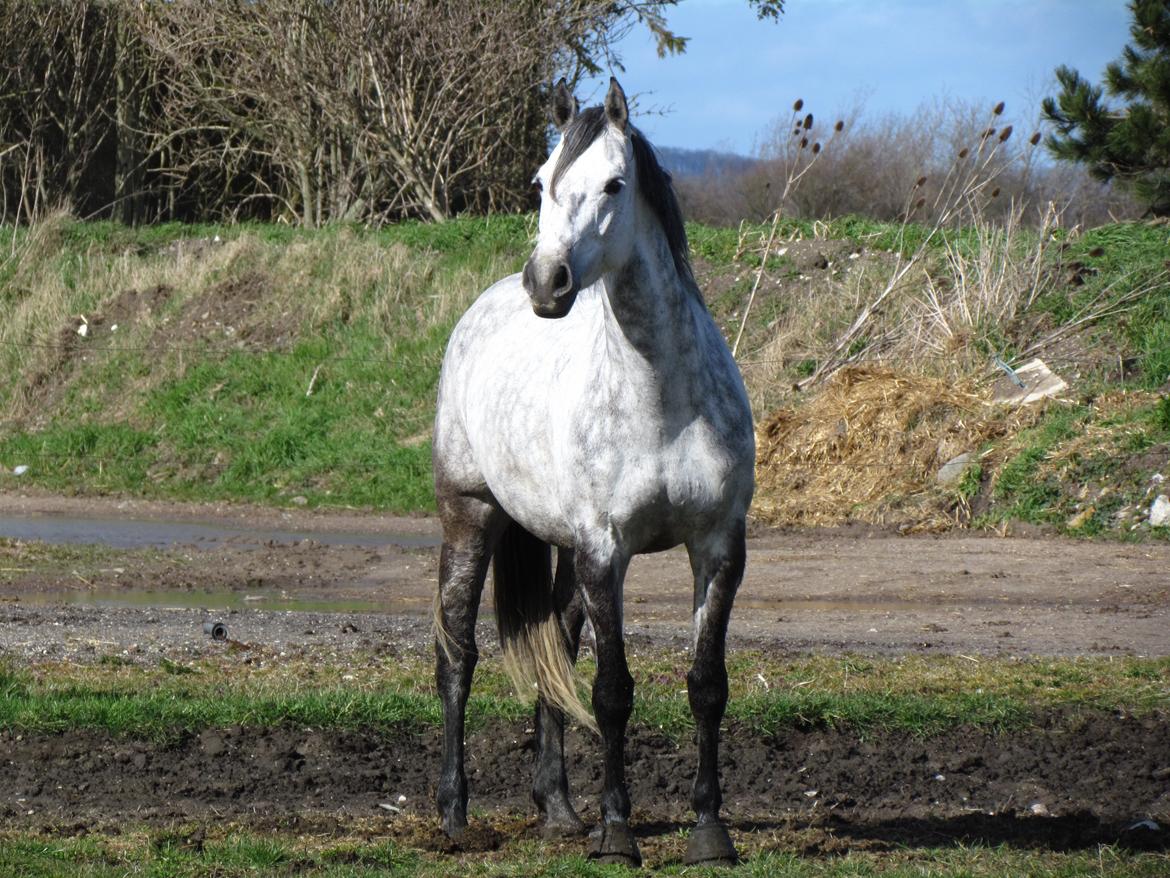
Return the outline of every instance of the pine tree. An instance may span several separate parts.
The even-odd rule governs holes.
[[[1057,98],[1046,97],[1042,104],[1044,115],[1057,129],[1046,140],[1047,149],[1058,159],[1086,164],[1096,180],[1115,181],[1130,188],[1153,216],[1170,216],[1170,0],[1130,0],[1129,8],[1133,21],[1130,28],[1132,44],[1125,47],[1120,58],[1106,66],[1104,91],[1125,103],[1120,109],[1109,106],[1103,99],[1103,88],[1082,78],[1076,70],[1062,65],[1055,72],[1062,91]]]

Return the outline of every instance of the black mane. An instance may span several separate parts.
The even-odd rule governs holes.
[[[653,147],[637,128],[631,125],[628,130],[633,147],[639,190],[661,223],[678,275],[689,287],[694,287],[693,273],[689,258],[689,247],[683,217],[673,188],[670,174],[661,166]],[[596,105],[577,114],[564,131],[562,150],[550,181],[550,193],[555,197],[556,184],[567,170],[603,132],[609,124],[604,109]]]

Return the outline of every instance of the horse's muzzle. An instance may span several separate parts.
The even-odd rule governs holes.
[[[534,313],[540,317],[551,318],[559,318],[567,314],[574,303],[578,290],[571,267],[566,260],[538,260],[534,256],[526,262],[522,274],[522,283],[530,298]]]

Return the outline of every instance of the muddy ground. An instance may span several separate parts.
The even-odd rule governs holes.
[[[23,541],[0,541],[0,656],[16,663],[41,660],[97,661],[112,654],[149,664],[164,656],[195,659],[228,648],[204,636],[201,622],[214,617],[227,622],[232,639],[268,654],[344,655],[347,651],[425,652],[430,649],[429,612],[437,568],[436,522],[355,513],[28,496],[0,493],[0,515],[51,523],[66,519],[196,523],[230,530],[220,538],[203,531],[184,546],[52,552]],[[1170,727],[1164,715],[1142,716],[1051,714],[1040,729],[998,734],[967,728],[933,739],[816,728],[773,739],[732,724],[725,736],[726,809],[742,841],[782,838],[781,844],[827,850],[888,845],[986,841],[1073,849],[1105,841],[1166,848],[1166,830],[1126,829],[1145,818],[1170,825]],[[1170,647],[1170,544],[1072,541],[1045,536],[902,536],[867,528],[822,531],[764,531],[750,537],[748,571],[733,620],[731,641],[785,653],[1025,655],[1168,655]],[[0,820],[61,831],[109,831],[126,822],[159,824],[224,818],[259,826],[368,825],[421,847],[443,847],[429,819],[438,754],[435,731],[375,733],[233,728],[164,742],[128,741],[90,732],[27,736],[0,733]],[[493,827],[534,834],[526,783],[532,756],[531,729],[499,723],[471,734],[469,754],[473,796]],[[626,595],[628,639],[634,650],[684,650],[689,642],[690,586],[685,554],[673,551],[634,562]],[[627,752],[640,833],[660,840],[684,823],[693,758],[691,745],[638,729]],[[574,733],[570,774],[583,814],[596,819],[600,761],[593,739]],[[488,848],[501,842],[491,827],[473,837]],[[482,639],[492,652],[493,638],[485,618]],[[384,535],[410,537],[394,545]]]
[[[725,812],[742,837],[784,827],[817,827],[815,845],[924,844],[978,841],[1079,848],[1109,841],[1165,848],[1166,832],[1130,828],[1140,820],[1170,818],[1170,729],[1163,721],[1096,716],[1086,719],[1056,716],[1047,727],[1009,735],[966,729],[940,737],[907,740],[904,734],[875,733],[862,740],[848,731],[810,730],[770,739],[733,725],[725,731],[723,752]],[[85,732],[27,737],[0,735],[6,765],[0,785],[0,819],[9,824],[106,831],[126,822],[171,825],[208,819],[295,828],[301,820],[346,827],[364,819],[376,821],[378,833],[403,834],[412,844],[441,849],[445,844],[430,824],[440,738],[434,731],[381,735],[359,732],[235,728],[208,731],[168,743],[120,740]],[[629,738],[627,757],[635,820],[642,836],[659,837],[688,824],[687,804],[694,767],[693,747],[638,728]],[[497,722],[468,736],[468,768],[474,806],[497,826],[511,815],[535,815],[525,785],[533,759],[532,730]],[[576,806],[587,820],[597,820],[601,782],[599,749],[593,736],[571,733],[569,773]],[[473,834],[473,846],[500,844],[497,834]]]

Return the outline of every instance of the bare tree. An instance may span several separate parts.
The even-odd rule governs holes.
[[[656,36],[661,52],[682,51],[687,40],[668,27],[666,14],[679,0],[363,0],[224,0],[215,4],[153,0],[63,0],[53,3],[0,0],[0,220],[32,221],[44,207],[69,202],[82,214],[103,213],[131,223],[163,218],[279,218],[310,226],[333,221],[375,222],[407,215],[439,220],[459,212],[527,207],[529,176],[547,149],[546,95],[553,79],[620,65],[613,46],[629,29],[643,24]],[[746,0],[764,18],[778,17],[783,0]]]
[[[65,201],[84,211],[107,195],[101,191],[101,165],[109,160],[109,130],[99,109],[106,105],[112,89],[113,24],[110,17],[88,0],[61,0],[48,15],[43,4],[0,0],[0,151],[0,221],[31,221]]]

